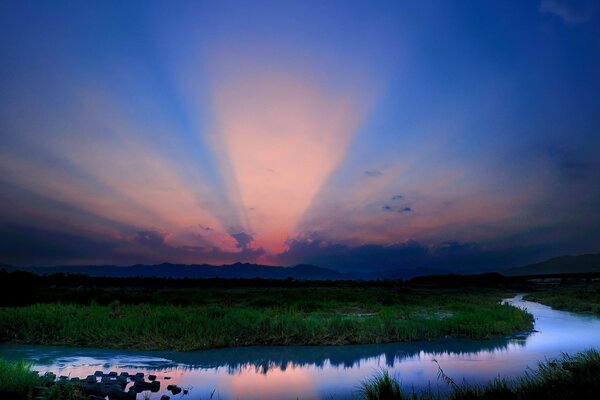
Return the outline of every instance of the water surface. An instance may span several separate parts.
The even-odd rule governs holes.
[[[308,399],[328,398],[343,399],[355,397],[360,382],[384,368],[398,376],[405,388],[425,389],[430,385],[434,390],[447,391],[447,386],[437,380],[438,367],[432,360],[437,360],[446,373],[457,382],[464,380],[471,383],[485,383],[497,377],[518,377],[529,367],[534,367],[538,361],[558,356],[563,352],[574,353],[593,347],[600,348],[600,319],[593,316],[554,310],[538,303],[524,301],[521,295],[507,301],[517,306],[525,308],[534,315],[536,332],[495,340],[440,340],[427,342],[397,343],[376,345],[328,346],[264,346],[220,349],[191,352],[147,351],[131,351],[61,347],[15,345],[0,345],[0,356],[11,359],[25,359],[34,363],[35,369],[42,372],[51,371],[59,375],[84,377],[98,370],[135,373],[140,372],[155,374],[162,383],[160,392],[151,394],[151,399],[159,399],[162,394],[170,394],[172,399],[184,398],[189,400],[212,399]],[[173,396],[165,390],[168,383],[190,389],[189,394]]]

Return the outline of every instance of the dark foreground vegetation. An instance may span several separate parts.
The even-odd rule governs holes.
[[[138,393],[145,393],[144,398],[150,398],[149,393],[157,393],[160,389],[161,383],[154,374],[146,376],[142,373],[133,374],[112,372],[106,374],[101,371],[83,378],[62,376],[58,378],[53,372],[47,372],[43,375],[39,375],[38,372],[32,370],[31,365],[21,362],[10,362],[0,358],[0,399],[8,398],[18,400],[103,400],[107,397],[111,400],[135,400]],[[187,390],[175,385],[167,385],[166,389],[174,395],[187,394]],[[163,395],[160,400],[169,400],[171,395]]]
[[[471,385],[464,383],[457,383],[444,373],[442,369],[439,370],[439,378],[451,387],[451,393],[444,395],[429,390],[421,393],[413,392],[406,392],[402,388],[398,378],[390,376],[386,370],[362,384],[361,397],[366,400],[397,400],[401,399],[428,400],[438,399],[463,400],[521,400],[538,399],[557,400],[598,398],[600,391],[600,353],[596,350],[589,350],[572,356],[565,355],[561,358],[540,362],[535,370],[525,371],[523,376],[515,380],[511,380],[500,378],[486,385]]]
[[[123,348],[194,350],[228,346],[308,344],[351,344],[425,340],[443,338],[490,338],[531,330],[533,325],[532,317],[524,311],[508,305],[500,305],[501,298],[508,295],[506,288],[482,287],[477,283],[469,286],[468,277],[459,288],[451,283],[447,288],[425,280],[414,284],[399,281],[347,282],[249,281],[238,287],[239,282],[212,279],[212,286],[207,286],[207,281],[163,280],[164,286],[155,286],[160,280],[147,280],[149,286],[139,285],[145,281],[60,276],[41,278],[5,272],[2,283],[17,279],[30,279],[27,298],[2,298],[5,305],[0,311],[0,340],[21,343]]]
[[[515,380],[511,380],[500,378],[486,385],[471,385],[464,383],[457,383],[440,368],[439,379],[450,386],[450,391],[446,394],[441,394],[432,390],[421,392],[408,392],[403,389],[400,382],[401,377],[393,377],[385,370],[363,383],[358,397],[367,400],[394,400],[403,399],[426,400],[494,400],[498,399],[509,400],[544,399],[552,400],[585,399],[597,398],[600,388],[600,353],[596,350],[589,350],[572,356],[565,355],[561,358],[549,360],[539,363],[536,369],[524,372],[523,376]],[[47,374],[42,376],[32,370],[30,366],[21,362],[8,362],[0,359],[0,398],[31,400],[35,398],[46,400],[79,400],[88,399],[87,388],[91,386],[104,386],[112,388],[123,376],[105,377],[99,382],[93,375],[82,381],[57,381],[55,377]],[[136,381],[144,379],[136,377],[125,377],[123,382],[134,382],[125,394],[130,394],[134,398]],[[143,381],[150,386],[154,383]],[[113,383],[107,385],[104,381]],[[104,398],[100,393],[98,398]]]

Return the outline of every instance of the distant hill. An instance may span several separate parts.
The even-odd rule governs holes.
[[[350,273],[354,277],[353,279],[369,280],[392,279],[410,279],[422,276],[445,275],[451,271],[429,268],[403,268],[405,269],[386,270],[386,271],[363,273]]]
[[[205,264],[196,264],[192,265],[164,263],[156,265],[136,265],[123,267],[110,265],[96,266],[67,266],[33,267],[18,268],[38,274],[49,274],[58,273],[81,274],[92,276],[117,277],[148,277],[171,278],[249,278],[283,279],[290,277],[297,279],[344,279],[341,273],[335,270],[308,265],[299,265],[291,267],[279,267],[245,263],[237,263],[229,265],[216,266]]]
[[[505,275],[512,276],[525,275],[569,274],[570,273],[600,273],[600,254],[586,254],[577,256],[562,256],[554,258],[541,262],[521,267],[513,268],[507,270],[502,273]]]
[[[201,278],[248,279],[256,278],[273,279],[286,279],[290,277],[299,280],[369,280],[392,279],[410,279],[417,276],[445,274],[449,272],[427,268],[417,269],[400,269],[387,271],[362,273],[355,272],[345,273],[332,269],[312,265],[302,264],[289,267],[242,263],[217,266],[206,264],[195,264],[191,265],[165,263],[156,265],[140,265],[127,266],[101,265],[75,266],[25,267],[20,268],[3,265],[6,270],[22,270],[41,275],[60,273],[77,274],[100,277],[118,277],[123,278],[132,277],[183,278]]]

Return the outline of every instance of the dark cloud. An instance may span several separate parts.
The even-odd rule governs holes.
[[[0,263],[19,265],[56,265],[107,264],[128,265],[140,263],[153,264],[162,262],[203,263],[214,263],[255,262],[257,258],[265,254],[265,250],[261,248],[254,249],[247,247],[252,237],[244,233],[236,234],[239,251],[226,251],[213,245],[179,246],[170,244],[165,233],[152,230],[139,231],[132,234],[124,233],[118,237],[107,237],[99,235],[85,235],[74,233],[69,233],[29,226],[0,224]]]
[[[383,211],[387,212],[396,211],[400,213],[411,212],[413,211],[411,207],[406,207],[408,206],[402,207],[398,207],[398,208],[390,206],[391,205],[383,205],[382,208]]]
[[[564,177],[574,180],[578,180],[587,178],[592,171],[591,165],[588,163],[583,161],[567,160],[562,160],[558,163],[558,167]]]
[[[392,196],[391,200],[396,201],[398,201],[404,198],[403,197],[402,195],[395,195],[393,196]]]
[[[560,147],[552,146],[548,146],[545,150],[545,154],[556,168],[561,178],[570,181],[575,181],[593,178],[597,175],[595,164],[595,160],[577,153],[577,152]]]
[[[540,12],[545,13],[552,14],[561,18],[565,23],[572,24],[578,24],[587,21],[591,16],[593,12],[594,6],[593,2],[589,0],[541,0],[539,7]]]
[[[165,234],[155,231],[140,231],[142,232],[137,232],[133,240],[135,242],[144,246],[155,247],[162,247],[165,242]]]
[[[551,246],[542,246],[516,247],[501,249],[489,249],[475,243],[445,242],[435,246],[427,246],[415,241],[410,241],[388,245],[379,245],[375,244],[354,246],[328,242],[314,235],[311,237],[289,241],[287,250],[278,256],[277,260],[284,264],[294,264],[300,260],[304,262],[345,271],[369,272],[408,268],[432,268],[450,271],[467,273],[500,270],[533,262],[538,261],[546,255],[553,256]]]
[[[89,259],[95,255],[111,253],[116,247],[116,243],[102,238],[92,238],[86,236],[20,225],[2,225],[0,229],[0,262],[12,263],[22,265],[39,263],[44,264],[69,262],[73,260]]]
[[[205,231],[213,231],[212,227],[206,226],[199,224],[200,229],[204,230]]]
[[[231,237],[235,239],[237,243],[236,244],[237,247],[242,249],[246,249],[251,242],[253,241],[253,237],[250,235],[242,231],[243,232],[229,234]]]
[[[369,177],[377,177],[383,175],[383,173],[379,170],[366,170],[368,171],[364,171],[364,174]]]

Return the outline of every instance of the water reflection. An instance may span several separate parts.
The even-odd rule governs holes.
[[[40,346],[5,345],[0,348],[0,354],[6,354],[12,358],[32,360],[38,366],[53,366],[62,370],[80,366],[93,365],[104,368],[141,369],[149,371],[156,371],[174,367],[186,371],[205,369],[223,368],[232,375],[249,369],[264,374],[277,369],[284,372],[291,367],[312,367],[321,369],[331,367],[347,369],[358,368],[368,360],[380,359],[385,367],[390,368],[408,358],[420,357],[430,354],[439,357],[454,357],[472,354],[508,351],[509,345],[525,346],[525,338],[508,338],[501,340],[440,340],[428,342],[396,343],[369,345],[325,346],[262,346],[219,349],[191,352],[151,351],[118,351],[105,349],[71,348]]]
[[[518,306],[525,307],[536,317],[536,333],[491,341],[445,340],[425,342],[343,346],[275,346],[234,348],[182,353],[174,352],[146,352],[75,348],[7,345],[0,346],[0,356],[13,359],[28,359],[41,371],[51,370],[59,375],[85,376],[100,368],[105,371],[152,372],[161,380],[171,378],[168,382],[191,389],[187,399],[207,399],[215,391],[213,398],[228,399],[308,399],[328,397],[351,398],[361,381],[382,368],[388,369],[399,376],[404,386],[417,389],[427,387],[430,383],[435,390],[446,391],[447,387],[437,381],[437,365],[431,361],[436,358],[447,374],[457,381],[464,380],[475,383],[484,383],[498,376],[514,377],[520,375],[526,368],[547,357],[557,356],[563,351],[572,353],[592,347],[600,347],[600,320],[594,317],[552,310],[536,303],[526,302],[517,297],[509,301]],[[158,398],[167,392],[163,390],[151,398]]]

